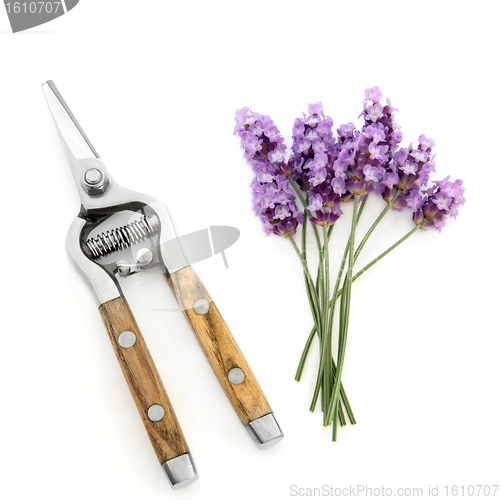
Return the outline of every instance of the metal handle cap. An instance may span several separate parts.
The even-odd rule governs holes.
[[[162,466],[170,482],[173,489],[177,489],[189,485],[199,477],[194,463],[191,454],[187,453],[166,461]]]
[[[256,441],[259,448],[260,449],[271,447],[283,439],[284,435],[279,426],[272,412],[266,415],[252,421],[247,425],[247,429],[251,435]]]

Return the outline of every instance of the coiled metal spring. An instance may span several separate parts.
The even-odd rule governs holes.
[[[155,234],[155,230],[148,220],[146,215],[139,220],[134,221],[124,226],[104,232],[94,238],[90,238],[86,240],[86,244],[95,260],[99,259],[117,251],[122,250],[136,243],[141,241],[147,237]]]

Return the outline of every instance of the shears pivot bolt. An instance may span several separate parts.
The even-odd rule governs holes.
[[[90,194],[100,194],[104,193],[109,184],[109,182],[107,178],[103,172],[96,168],[91,168],[86,171],[84,175],[82,184],[85,190]]]

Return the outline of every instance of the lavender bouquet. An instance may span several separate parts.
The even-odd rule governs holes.
[[[457,218],[458,209],[465,201],[461,179],[451,182],[449,176],[428,186],[430,174],[435,171],[434,140],[421,134],[417,146],[400,147],[403,137],[394,119],[396,110],[389,100],[382,104],[382,93],[377,86],[366,90],[361,115],[363,125],[359,131],[353,123],[342,124],[334,134],[332,117],[325,116],[321,102],[309,105],[308,114],[296,119],[292,130],[293,142],[290,155],[278,129],[269,116],[258,114],[245,107],[237,111],[235,132],[240,138],[245,158],[256,174],[251,184],[254,212],[261,219],[266,235],[274,234],[288,238],[302,265],[307,295],[314,325],[307,339],[296,374],[296,380],[300,380],[305,361],[314,338],[319,338],[320,358],[316,385],[314,389],[310,410],[314,412],[320,395],[324,426],[332,425],[332,439],[336,441],[338,424],[346,425],[345,411],[352,425],[356,421],[341,380],[348,334],[352,284],[370,268],[420,229],[425,230],[434,228],[440,231],[449,217]],[[390,209],[412,214],[415,227],[356,273],[355,265],[370,236]],[[331,279],[329,245],[334,228],[342,214],[342,204],[353,203],[349,234],[335,279]],[[370,196],[382,196],[387,204],[357,245],[356,230]],[[312,229],[318,252],[318,267],[314,278],[310,272],[307,251],[308,223]],[[334,324],[338,346],[334,357],[333,342]],[[299,224],[302,228],[299,245],[295,239]]]

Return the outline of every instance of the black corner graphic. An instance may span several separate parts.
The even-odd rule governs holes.
[[[13,33],[23,31],[46,23],[60,17],[73,8],[78,4],[79,0],[63,0],[51,1],[29,0],[4,0],[4,3]]]

